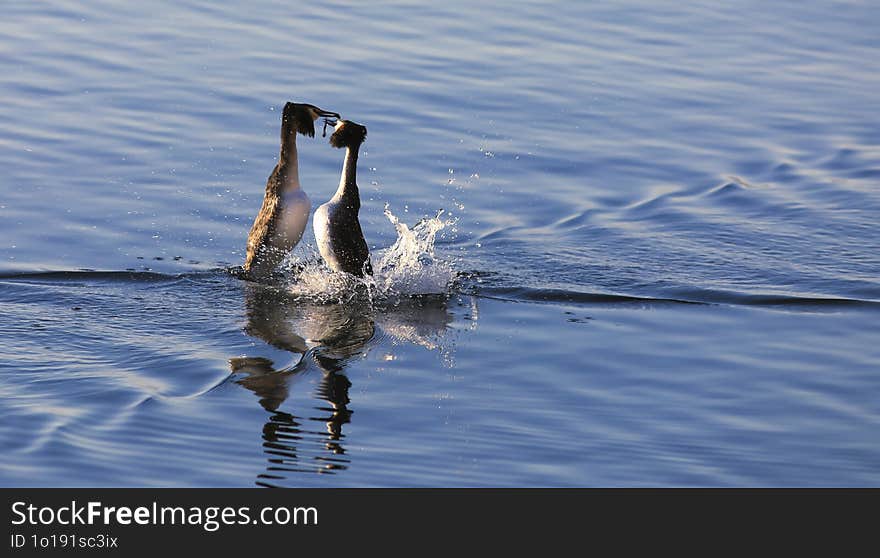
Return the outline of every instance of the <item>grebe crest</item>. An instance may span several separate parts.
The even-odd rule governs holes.
[[[335,119],[341,118],[339,114],[323,110],[313,105],[305,103],[286,102],[282,117],[282,125],[292,125],[296,132],[309,137],[315,137],[315,129],[314,122],[320,117]]]
[[[367,127],[348,120],[340,120],[338,123],[334,132],[331,136],[329,141],[332,146],[338,148],[359,147],[365,141],[367,134]]]

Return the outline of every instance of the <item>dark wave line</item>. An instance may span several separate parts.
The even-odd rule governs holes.
[[[6,272],[0,271],[0,280],[13,281],[100,281],[115,282],[163,282],[174,281],[182,278],[212,275],[228,270],[222,269],[172,274],[149,271],[112,271],[78,270],[34,271],[14,271]]]
[[[778,295],[761,295],[702,290],[680,292],[674,297],[645,297],[599,293],[593,293],[555,289],[547,289],[520,287],[487,287],[479,289],[474,294],[488,298],[498,298],[504,300],[536,302],[551,302],[577,304],[613,304],[617,303],[658,304],[679,304],[702,305],[723,304],[771,307],[816,307],[828,309],[839,308],[867,308],[880,309],[880,301],[842,298],[805,297]]]
[[[480,289],[474,294],[487,298],[508,299],[535,302],[554,302],[592,304],[625,303],[658,303],[681,304],[707,304],[706,302],[664,298],[642,297],[601,293],[591,293],[558,289],[546,289],[519,287],[489,287]]]
[[[639,296],[529,287],[513,287],[476,285],[463,289],[472,295],[503,300],[529,302],[550,302],[574,304],[680,304],[701,305],[723,304],[766,307],[815,308],[831,309],[838,308],[863,308],[880,309],[880,301],[861,299],[826,297],[809,297],[788,295],[752,294],[706,289],[679,289],[671,292],[674,296]],[[235,275],[235,269],[218,268],[210,270],[204,270],[173,274],[148,271],[97,271],[93,270],[41,271],[0,271],[0,281],[93,281],[149,283],[174,282],[182,279],[226,275]],[[478,272],[460,274],[465,279],[476,276]]]
[[[807,307],[840,308],[847,307],[880,308],[880,301],[861,299],[826,297],[812,297],[788,295],[756,294],[749,294],[726,291],[706,290],[698,290],[689,295],[685,294],[686,297],[701,301],[707,301],[713,303],[755,306],[790,307]]]

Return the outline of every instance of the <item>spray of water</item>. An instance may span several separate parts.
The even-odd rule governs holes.
[[[443,218],[443,211],[439,211],[436,216],[423,219],[410,228],[391,212],[386,203],[384,214],[395,227],[398,238],[390,248],[372,254],[373,277],[359,278],[343,273],[336,273],[327,268],[316,253],[312,252],[306,259],[292,262],[286,288],[292,294],[328,302],[332,301],[345,302],[362,293],[374,300],[382,300],[419,295],[445,294],[456,275],[453,265],[437,257],[434,246],[437,234],[446,227],[454,224],[454,220]]]

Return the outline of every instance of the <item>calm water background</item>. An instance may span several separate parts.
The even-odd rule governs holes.
[[[442,6],[199,2],[55,2],[4,2],[0,34],[0,481],[3,485],[280,486],[399,486],[880,485],[880,6],[870,2],[763,3],[519,3],[491,8],[446,1]],[[463,276],[446,298],[371,305],[314,304],[241,282],[221,270],[242,262],[245,240],[278,148],[279,109],[286,100],[310,101],[370,127],[361,161],[362,223],[374,250],[389,246],[397,235],[382,213],[384,204],[410,224],[443,208],[459,220],[438,238],[438,254],[453,261]],[[317,204],[334,191],[342,156],[319,139],[300,142],[302,182]]]

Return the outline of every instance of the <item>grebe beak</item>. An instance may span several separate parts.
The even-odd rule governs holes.
[[[341,118],[341,115],[337,113],[323,110],[324,109],[317,109],[316,112],[317,112],[319,117],[332,118],[337,119]]]
[[[335,127],[337,120],[341,118],[341,115],[337,113],[331,111],[327,111],[313,106],[313,108],[318,117],[323,117],[324,119],[323,129],[322,133],[322,137],[326,137],[327,125]]]
[[[328,125],[335,130],[337,124],[339,115],[336,115],[336,118],[324,118],[323,124],[322,137],[326,137],[326,133]]]

